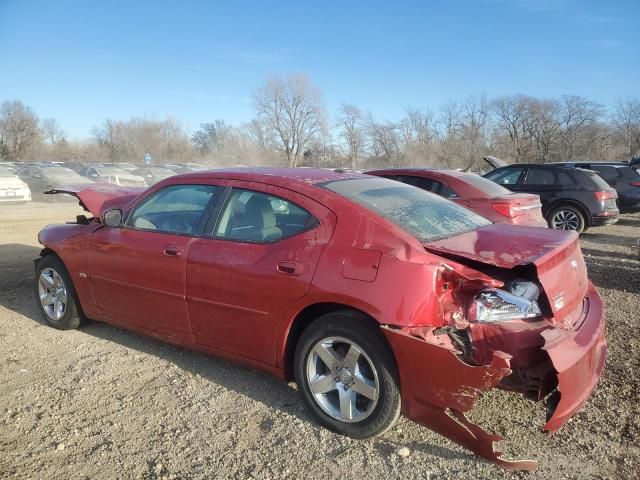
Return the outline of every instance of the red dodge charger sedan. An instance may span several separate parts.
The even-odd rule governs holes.
[[[602,300],[589,281],[575,232],[495,224],[437,195],[392,180],[354,173],[323,170],[270,168],[205,171],[167,178],[147,190],[98,184],[50,191],[75,195],[92,217],[79,216],[75,223],[45,227],[38,236],[43,249],[36,263],[35,290],[41,311],[47,322],[58,329],[78,328],[85,319],[99,320],[200,351],[237,360],[297,382],[304,401],[320,423],[333,430],[360,439],[386,432],[402,414],[508,469],[533,469],[536,462],[503,460],[492,444],[501,437],[487,433],[465,417],[483,391],[496,387],[519,393],[532,400],[548,402],[550,414],[544,429],[555,432],[583,405],[596,385],[604,365],[606,348]]]
[[[506,223],[532,226],[547,227],[547,223],[542,214],[542,206],[539,196],[534,194],[514,193],[504,187],[473,173],[454,170],[445,170],[421,168],[400,168],[396,169],[374,170],[365,173],[395,180],[432,192],[464,206],[495,223]]]

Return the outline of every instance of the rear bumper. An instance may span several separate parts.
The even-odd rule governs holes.
[[[481,365],[472,365],[463,361],[456,350],[431,334],[419,339],[416,331],[382,328],[396,358],[401,387],[403,414],[408,418],[427,427],[506,469],[532,470],[536,468],[536,463],[529,460],[511,461],[501,458],[501,454],[493,450],[493,443],[503,438],[487,432],[467,420],[464,413],[471,410],[482,392],[497,387],[504,388],[502,382],[516,370],[529,372],[528,381],[538,382],[537,388],[544,392],[550,378],[560,397],[555,410],[544,426],[545,430],[554,432],[561,427],[583,406],[596,386],[603,369],[606,355],[605,322],[602,300],[593,285],[589,283],[586,301],[587,307],[574,326],[567,329],[555,326],[550,328],[548,321],[543,328],[522,329],[523,325],[515,323],[513,330],[493,331],[494,337],[489,334],[490,325],[481,325],[477,332],[487,349],[486,361]],[[525,383],[507,389],[528,393],[530,385]]]
[[[602,212],[607,214],[600,214],[600,215],[596,214],[591,216],[590,222],[590,226],[599,227],[597,226],[611,225],[616,223],[619,219],[619,211],[613,212]]]
[[[558,385],[557,389],[560,395],[560,400],[553,414],[544,426],[545,430],[553,432],[563,426],[584,404],[594,389],[602,373],[605,362],[607,349],[605,335],[605,318],[602,299],[590,282],[587,296],[588,306],[588,312],[581,324],[571,331],[554,330],[547,330],[541,334],[545,340],[543,348],[549,356],[557,375]]]

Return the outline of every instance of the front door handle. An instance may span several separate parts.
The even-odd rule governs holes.
[[[287,275],[297,276],[301,274],[303,270],[303,264],[299,262],[289,261],[282,261],[277,264],[276,270],[279,273]]]
[[[168,245],[164,247],[163,252],[164,255],[170,257],[179,257],[182,255],[183,251],[181,248],[176,245]]]

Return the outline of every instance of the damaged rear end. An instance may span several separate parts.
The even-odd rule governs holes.
[[[546,229],[492,225],[474,231],[425,245],[426,250],[443,259],[435,280],[439,309],[436,327],[426,325],[400,328],[384,327],[384,332],[396,355],[400,377],[405,415],[505,468],[528,470],[536,468],[536,462],[504,460],[492,445],[503,438],[488,433],[467,420],[464,413],[470,410],[482,392],[495,387],[522,394],[529,400],[546,402],[548,417],[543,429],[553,432],[563,426],[584,404],[595,387],[602,372],[606,354],[605,328],[602,300],[588,278],[576,234]],[[424,368],[427,364],[438,368]]]

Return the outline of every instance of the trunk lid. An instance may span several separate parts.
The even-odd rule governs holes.
[[[123,208],[147,189],[144,187],[128,187],[105,183],[94,183],[90,185],[78,185],[55,188],[45,192],[45,194],[68,194],[78,198],[80,205],[95,217],[99,217],[106,210],[112,208]]]
[[[491,168],[491,170],[492,170],[503,167],[509,165],[508,163],[501,159],[493,156],[484,156],[483,159]]]
[[[524,221],[517,223],[536,222],[540,222],[543,218],[541,201],[539,196],[534,194],[516,193],[512,193],[494,197],[490,199],[492,207],[498,212],[503,214],[508,213],[508,217]]]
[[[520,266],[531,265],[535,267],[537,279],[541,285],[555,319],[559,321],[574,322],[581,311],[583,301],[588,289],[588,281],[586,267],[578,242],[578,235],[574,232],[501,224],[494,224],[453,237],[424,244],[426,250],[439,255],[450,256],[455,260],[466,259],[509,270]]]

